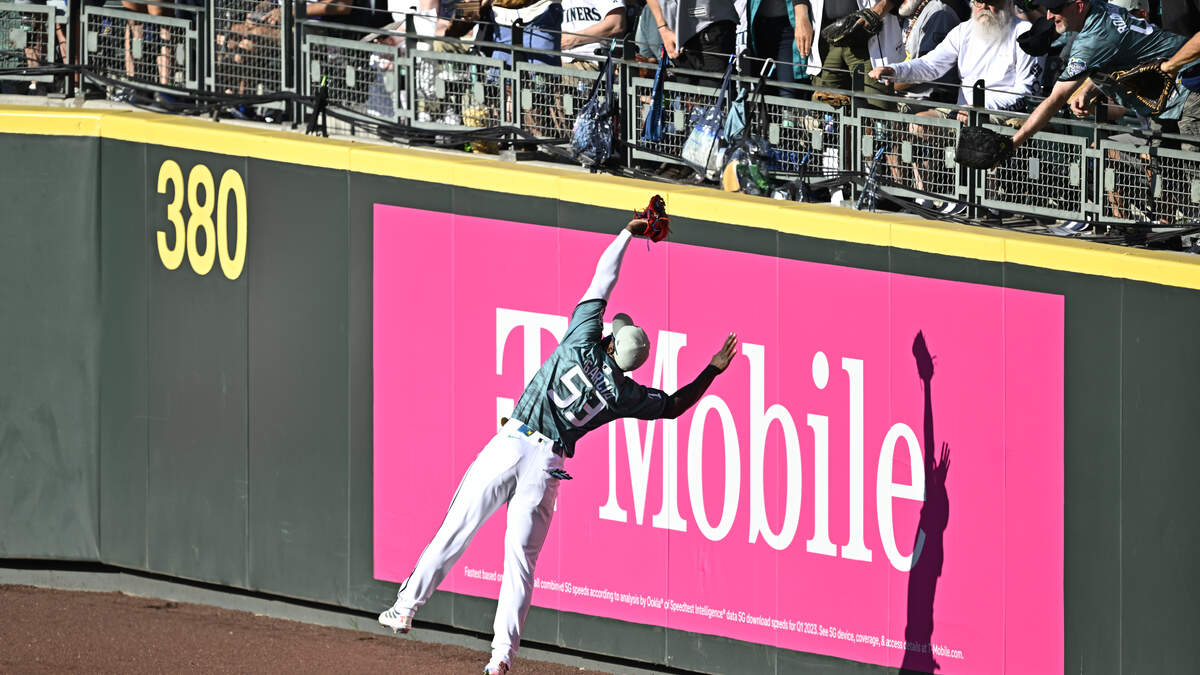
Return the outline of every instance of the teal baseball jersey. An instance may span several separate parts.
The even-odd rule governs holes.
[[[655,419],[663,416],[668,396],[660,390],[644,387],[625,375],[606,352],[602,343],[603,315],[607,302],[598,298],[583,301],[576,307],[562,341],[533,377],[516,404],[512,416],[560,444],[566,457],[573,456],[575,442],[586,433],[615,419],[627,417]]]
[[[1186,37],[1171,33],[1130,14],[1127,10],[1098,0],[1092,0],[1084,25],[1073,41],[1063,69],[1059,77],[1059,81],[1071,81],[1097,72],[1105,74],[1130,68],[1148,61],[1165,59],[1171,56],[1187,41]],[[1188,91],[1178,87],[1160,118],[1171,120],[1179,119]],[[1124,101],[1128,98],[1119,92],[1110,92]]]

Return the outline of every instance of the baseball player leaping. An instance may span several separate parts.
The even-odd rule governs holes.
[[[658,217],[649,209],[626,225],[600,257],[592,282],[573,313],[564,338],[525,389],[512,414],[469,466],[450,504],[445,520],[417,561],[413,572],[398,590],[396,603],[379,616],[380,623],[400,633],[409,632],[415,611],[424,604],[467,547],[477,530],[505,502],[508,508],[503,575],[495,619],[491,658],[483,671],[490,675],[507,674],[519,645],[520,632],[530,606],[535,564],[548,532],[560,480],[571,478],[562,468],[582,435],[615,419],[630,417],[645,419],[675,418],[699,401],[716,376],[727,368],[736,351],[737,337],[732,333],[697,378],[671,395],[638,384],[626,374],[643,364],[650,352],[647,334],[625,314],[614,315],[612,335],[604,336],[602,318],[631,236],[647,236],[657,241],[666,235],[666,218],[660,207]]]

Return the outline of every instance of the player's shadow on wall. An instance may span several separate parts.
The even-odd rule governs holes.
[[[944,442],[935,462],[935,444],[931,388],[933,373],[933,363],[922,333],[918,332],[914,340],[912,350],[924,391],[924,442],[925,498],[914,539],[915,564],[909,573],[907,597],[907,621],[905,631],[906,649],[899,673],[932,673],[941,668],[932,651],[932,637],[934,629],[933,608],[937,585],[944,563],[944,534],[949,518],[949,499],[946,482],[950,461],[950,447]]]

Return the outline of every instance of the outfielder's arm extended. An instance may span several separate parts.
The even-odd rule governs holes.
[[[611,293],[617,281],[623,257],[632,235],[631,231],[627,228],[619,233],[616,238],[604,251],[598,261],[592,281],[580,302],[596,299],[608,301]]]
[[[602,254],[598,262],[597,267],[590,285],[580,302],[596,299],[608,301],[611,293],[617,281],[622,260],[630,240],[635,232],[643,232],[646,228],[647,220],[635,218],[629,222]]]
[[[666,404],[663,415],[664,418],[675,419],[698,402],[717,375],[726,369],[734,356],[738,340],[736,334],[730,333],[722,347],[700,374],[690,383],[681,388],[667,398]]]
[[[1012,138],[1013,146],[1017,147],[1021,145],[1031,136],[1046,126],[1060,109],[1065,105],[1072,94],[1080,84],[1080,79],[1057,82],[1049,97],[1039,104]]]

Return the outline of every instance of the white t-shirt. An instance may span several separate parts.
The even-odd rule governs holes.
[[[600,22],[612,11],[618,9],[623,9],[624,5],[623,0],[563,0],[562,5],[563,13],[562,30],[564,34],[577,33]],[[596,50],[604,46],[604,42],[589,42],[564,51],[568,53],[589,56],[593,56]]]
[[[973,36],[976,27],[973,21],[966,21],[953,28],[936,48],[919,58],[890,65],[895,71],[895,79],[900,82],[932,82],[957,65],[962,82],[958,104],[969,105],[972,95],[972,85],[981,78],[988,89],[985,94],[985,104],[988,109],[997,110],[1011,109],[1020,99],[1033,94],[1040,79],[1043,57],[1033,57],[1020,48],[1015,39],[1030,28],[1029,22],[1014,20],[1010,32],[997,43],[989,44]]]

